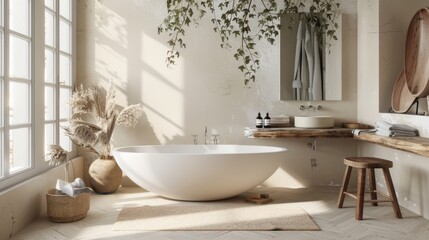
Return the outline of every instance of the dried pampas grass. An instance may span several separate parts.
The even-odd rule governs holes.
[[[134,127],[137,125],[138,121],[138,119],[142,116],[143,112],[143,110],[140,106],[140,104],[135,104],[137,105],[131,105],[127,107],[120,112],[118,116],[117,123],[118,125],[122,125],[126,127]]]
[[[142,115],[143,111],[139,104],[128,106],[118,113],[116,101],[116,91],[114,85],[111,83],[105,95],[100,87],[95,87],[85,90],[82,85],[76,89],[73,95],[69,100],[69,104],[72,110],[74,118],[69,120],[69,126],[63,128],[68,136],[74,144],[85,148],[103,159],[111,159],[111,146],[110,142],[115,125],[117,123],[126,127],[135,127],[139,119]],[[61,147],[57,145],[56,152]]]
[[[84,90],[82,84],[73,94],[68,103],[71,108],[73,113],[76,114],[83,114],[90,113],[93,111],[94,107],[94,103],[95,103],[91,95],[91,91],[87,90]]]

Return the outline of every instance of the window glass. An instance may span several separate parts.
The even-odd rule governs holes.
[[[9,95],[9,117],[11,125],[22,124],[30,123],[30,87],[28,83],[15,82],[11,81],[9,87],[10,88]]]
[[[29,48],[30,44],[29,41],[23,39],[12,35],[10,37],[10,63],[9,61],[10,66],[9,68],[11,77],[29,79],[30,72],[29,65],[30,56],[29,55]]]
[[[70,98],[72,93],[71,89],[67,88],[60,88],[60,103],[59,101],[60,107],[60,119],[67,119],[71,117],[71,113],[70,108],[68,104],[68,102]]]
[[[4,21],[3,17],[4,19],[4,13],[3,15],[4,11],[3,12],[4,1],[2,0],[0,0],[0,26],[4,26]]]
[[[71,151],[72,149],[72,143],[69,137],[65,135],[67,134],[66,133],[63,128],[63,127],[68,126],[68,123],[66,122],[62,122],[60,123],[61,127],[59,128],[60,132],[59,137],[60,135],[60,141],[59,143],[62,148],[68,151]]]
[[[4,169],[3,165],[4,161],[4,130],[3,113],[4,113],[3,109],[4,109],[3,105],[4,99],[3,101],[4,96],[3,85],[4,80],[2,79],[0,79],[0,177],[1,179],[4,175]]]
[[[4,64],[4,50],[3,52],[4,46],[3,48],[4,44],[4,35],[3,31],[0,30],[0,76],[4,76],[4,70],[3,72],[4,66],[3,68]]]
[[[30,36],[30,1],[28,0],[11,0],[9,1],[10,9],[10,17],[9,15],[10,23],[10,29],[14,31],[18,32],[27,36]]]
[[[51,86],[45,86],[45,120],[54,120],[55,118],[55,88]]]
[[[60,55],[60,80],[59,80],[61,85],[70,86],[72,85],[71,80],[72,80],[71,75],[71,58],[67,56],[63,55]]]
[[[4,161],[4,145],[3,141],[4,137],[4,132],[2,128],[0,128],[0,178],[4,177],[4,172],[3,168],[4,169],[3,165]]]
[[[71,20],[71,4],[70,0],[60,0],[60,15],[65,18],[69,20]]]
[[[45,6],[49,8],[54,11],[55,11],[55,0],[45,0]]]
[[[71,49],[70,45],[71,41],[71,28],[70,24],[63,20],[60,20],[60,50],[67,53],[71,53]]]
[[[9,159],[10,165],[9,172],[12,173],[19,171],[31,166],[30,155],[30,128],[19,128],[10,130],[9,151]]]
[[[45,152],[46,153],[47,146],[51,145],[56,144],[56,140],[55,134],[56,124],[54,123],[47,123],[49,124],[45,124],[45,136],[44,140]]]
[[[4,127],[4,117],[3,119],[4,115],[3,115],[4,113],[4,104],[3,106],[4,102],[4,80],[0,78],[0,128],[3,127]]]
[[[45,11],[45,44],[49,46],[54,47],[55,41],[55,15],[53,14],[49,11]]]
[[[50,83],[55,83],[55,52],[49,49],[45,49],[45,82]]]

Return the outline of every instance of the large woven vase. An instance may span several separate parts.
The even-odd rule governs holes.
[[[89,168],[90,183],[92,188],[95,192],[103,194],[115,193],[121,184],[122,180],[122,171],[117,164],[114,158],[111,159],[97,159],[93,161]]]

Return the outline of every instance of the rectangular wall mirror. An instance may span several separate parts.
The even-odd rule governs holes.
[[[308,13],[297,13],[299,14],[288,13],[281,16],[281,22],[282,26],[280,36],[280,100],[311,101],[334,100],[338,101],[342,99],[342,58],[341,54],[342,46],[342,33],[341,14],[337,21],[339,26],[335,34],[339,40],[324,36],[323,44],[317,44],[316,25],[310,21]],[[293,23],[290,19],[294,19]]]

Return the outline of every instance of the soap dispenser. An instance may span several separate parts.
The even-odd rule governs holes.
[[[271,128],[271,119],[268,112],[267,114],[266,112],[266,115],[264,119],[264,128]]]
[[[262,128],[264,124],[263,123],[263,118],[261,117],[261,113],[259,112],[256,118],[256,128]]]

